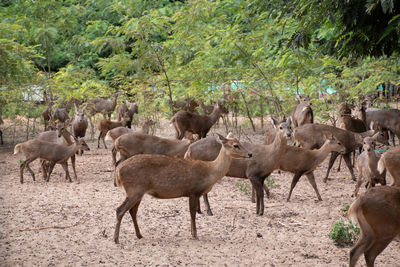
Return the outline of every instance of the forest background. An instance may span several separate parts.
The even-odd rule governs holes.
[[[158,114],[169,118],[172,114],[172,101],[188,98],[210,101],[224,98],[228,106],[249,117],[260,116],[262,122],[265,114],[289,115],[297,94],[309,94],[313,99],[313,108],[318,117],[328,119],[331,110],[336,109],[338,102],[360,101],[361,97],[370,93],[375,94],[379,86],[396,88],[400,83],[400,4],[393,0],[334,0],[330,1],[300,0],[289,1],[279,0],[264,1],[258,0],[175,1],[127,0],[2,0],[0,4],[0,95],[3,117],[15,120],[20,115],[30,118],[38,118],[49,103],[60,104],[74,97],[84,101],[95,96],[110,97],[113,92],[124,92],[122,100],[139,101],[143,117]]]

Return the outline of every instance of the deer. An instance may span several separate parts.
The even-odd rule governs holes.
[[[86,134],[86,132],[88,125],[88,121],[86,116],[85,113],[86,106],[85,105],[82,109],[78,109],[76,105],[75,106],[75,112],[76,114],[72,123],[73,136],[76,138],[84,138]],[[80,149],[79,154],[82,155],[83,153],[82,149],[81,151]]]
[[[219,103],[214,106],[213,112],[209,115],[200,115],[196,114],[186,111],[182,110],[178,112],[172,117],[171,121],[176,131],[176,138],[181,140],[185,136],[185,132],[189,131],[190,132],[199,136],[199,139],[206,137],[210,129],[217,121],[223,112],[227,112],[221,103]]]
[[[49,161],[51,162],[49,174],[45,179],[48,183],[51,172],[53,168],[56,163],[60,163],[62,165],[65,172],[65,178],[72,182],[68,171],[67,160],[72,156],[80,149],[89,150],[89,148],[83,139],[75,140],[75,143],[69,146],[67,146],[39,140],[40,139],[33,139],[25,142],[17,144],[14,148],[14,155],[20,152],[24,154],[26,159],[20,166],[20,183],[23,184],[23,172],[26,167],[31,174],[34,182],[35,181],[35,177],[34,173],[29,166],[29,164],[38,158]]]
[[[280,159],[286,150],[287,139],[291,137],[291,133],[288,127],[290,124],[290,117],[286,123],[279,123],[275,120],[275,126],[278,132],[277,136],[271,144],[267,145],[242,142],[242,144],[247,150],[252,151],[253,156],[252,159],[247,160],[239,159],[233,159],[230,167],[226,176],[249,179],[256,192],[256,214],[260,216],[264,214],[264,195],[263,188],[265,178],[269,176],[274,170],[278,169]],[[220,147],[215,137],[207,137],[196,142],[190,145],[186,153],[184,158],[189,159],[210,161],[215,159]],[[211,216],[212,212],[208,200],[208,196],[204,195],[203,197],[207,211],[207,214]],[[269,195],[269,191],[266,186],[267,191],[267,195]],[[200,206],[198,211],[200,213]]]
[[[112,100],[109,100],[97,97],[93,98],[88,101],[87,108],[88,113],[89,117],[89,121],[91,126],[91,139],[93,139],[94,133],[94,126],[92,121],[92,117],[96,114],[98,113],[102,113],[103,114],[103,118],[106,119],[106,115],[107,115],[109,120],[111,119],[111,115],[115,109],[117,102],[118,97],[121,93],[115,93],[113,94],[112,95]]]
[[[137,102],[133,103],[126,101],[126,103],[121,104],[117,109],[117,121],[121,121],[124,113],[127,113],[129,119],[127,122],[127,128],[131,128],[132,123],[134,114],[138,114],[138,104]]]
[[[357,221],[360,227],[360,237],[350,252],[349,267],[355,267],[360,255],[364,254],[365,260],[368,267],[373,267],[376,258],[389,244],[395,237],[400,238],[400,187],[396,186],[381,186],[370,188],[352,203],[349,209],[348,214],[351,219]]]
[[[127,133],[132,133],[136,131],[126,127],[121,126],[115,128],[108,131],[105,138],[106,141],[111,141],[113,142],[112,153],[112,163],[115,167],[116,161],[116,156],[117,152],[114,146],[114,143],[117,138]],[[150,119],[151,120],[145,120],[142,125],[142,129],[136,132],[139,132],[137,133],[149,134],[149,128],[156,123],[154,121]]]
[[[363,180],[367,181],[366,188],[374,187],[376,183],[380,183],[382,185],[386,185],[386,173],[380,174],[377,169],[378,162],[381,156],[378,152],[375,151],[375,144],[376,146],[375,139],[377,138],[371,137],[366,137],[363,141],[363,151],[360,155],[357,160],[356,168],[359,174],[353,195],[354,197],[358,197],[358,192]]]
[[[193,113],[197,113],[196,108],[198,107],[198,103],[196,101],[189,98],[188,99],[187,97],[185,101],[173,101],[172,104],[173,110],[176,111],[184,110]]]
[[[287,146],[285,153],[282,156],[279,161],[279,170],[290,172],[294,174],[289,192],[287,199],[287,202],[289,202],[294,188],[301,177],[305,174],[309,182],[313,188],[316,194],[319,201],[323,201],[318,190],[313,172],[325,159],[331,152],[345,153],[346,148],[334,135],[329,132],[322,133],[326,139],[323,145],[318,149],[312,150],[294,146]]]
[[[292,112],[292,121],[296,127],[309,123],[313,123],[313,112],[311,107],[312,103],[310,101],[309,96],[301,97],[303,96],[296,95],[296,99],[300,102],[299,104],[295,106]]]
[[[211,101],[211,105],[205,105],[203,100],[200,100],[199,103],[202,110],[205,115],[210,115],[212,112],[214,108],[215,102],[216,101]]]
[[[52,103],[51,101],[50,106],[45,109],[42,114],[45,126],[45,131],[49,130],[48,129],[48,125],[50,121],[56,122],[64,122],[68,120],[69,120],[69,112],[73,105],[80,104],[81,104],[81,101],[73,97],[67,101],[62,103],[57,107],[53,109],[52,107]]]
[[[130,158],[121,163],[117,168],[115,174],[117,185],[123,187],[126,193],[126,197],[124,201],[116,210],[116,223],[114,235],[114,242],[118,245],[121,221],[125,213],[129,211],[132,218],[137,238],[140,239],[143,237],[140,232],[136,217],[139,205],[143,197],[146,193],[154,197],[162,199],[188,197],[191,219],[191,237],[198,240],[196,225],[196,210],[200,196],[209,192],[216,183],[225,176],[233,158],[251,158],[252,154],[244,148],[238,140],[234,138],[226,138],[218,134],[217,142],[221,143],[221,147],[217,157],[214,161],[208,162],[197,160],[190,160],[162,155],[139,155]]]
[[[126,127],[128,120],[129,122],[129,116],[126,114],[128,113],[124,113],[122,120],[123,121],[113,121],[105,119],[103,119],[98,123],[97,127],[99,131],[98,142],[98,148],[100,148],[100,139],[102,139],[105,149],[107,149],[107,147],[105,141],[105,137],[108,131],[117,127],[122,127],[120,126]]]
[[[377,166],[378,172],[382,174],[386,171],[389,173],[392,178],[393,182],[392,182],[391,186],[396,186],[400,187],[400,146],[396,146],[389,149],[388,151],[384,152],[378,162],[378,168]]]
[[[364,137],[370,136],[376,133],[372,130],[361,134],[334,127],[334,126],[319,124],[305,124],[301,126],[296,128],[294,132],[294,138],[303,148],[310,149],[318,149],[324,144],[325,140],[323,132],[329,132],[333,134],[346,148],[345,152],[341,153],[350,172],[353,181],[357,181],[353,171],[353,166],[351,162],[350,156],[353,151],[358,148],[362,147]],[[338,152],[332,152],[331,155],[326,175],[323,181],[326,183],[328,179],[329,173],[335,161],[339,154]]]

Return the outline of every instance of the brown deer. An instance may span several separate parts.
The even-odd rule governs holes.
[[[14,148],[14,154],[18,154],[21,150],[25,156],[25,160],[20,166],[20,179],[21,185],[23,182],[23,172],[26,167],[31,174],[34,182],[35,178],[34,172],[30,169],[29,164],[36,159],[39,158],[52,162],[51,163],[49,174],[46,178],[46,181],[49,181],[49,177],[51,173],[52,169],[56,163],[60,163],[63,166],[66,176],[65,178],[72,182],[68,171],[67,160],[72,156],[80,149],[89,150],[89,148],[83,139],[78,140],[73,144],[69,146],[62,145],[43,141],[37,139],[33,139],[22,143],[17,144]]]
[[[209,192],[215,183],[225,176],[231,163],[232,157],[239,158],[251,157],[252,155],[234,138],[225,138],[220,135],[218,141],[222,144],[217,158],[214,161],[208,162],[196,160],[189,160],[161,155],[139,155],[129,158],[118,166],[116,170],[116,184],[125,188],[126,198],[122,204],[117,208],[116,215],[116,224],[114,236],[114,242],[119,244],[119,234],[121,221],[125,213],[129,211],[133,221],[137,238],[142,238],[137,221],[136,216],[141,200],[146,193],[154,197],[162,199],[188,197],[191,217],[191,234],[193,238],[197,239],[196,220],[196,210],[200,196]]]
[[[366,137],[363,142],[363,151],[358,158],[357,161],[356,167],[359,175],[357,181],[353,195],[354,197],[358,197],[358,192],[363,180],[367,180],[367,188],[374,187],[376,183],[380,183],[382,185],[386,185],[386,173],[380,174],[377,169],[378,162],[381,157],[379,153],[375,151],[375,138],[371,137]]]
[[[122,121],[112,121],[105,119],[103,119],[98,123],[97,127],[99,131],[98,142],[98,148],[100,148],[100,139],[102,140],[105,148],[107,149],[107,147],[105,141],[105,137],[108,131],[117,127],[126,126],[128,121],[129,121],[129,117],[126,112],[123,116]]]
[[[127,133],[132,133],[136,131],[126,127],[121,126],[115,128],[108,131],[105,138],[106,141],[111,141],[113,142],[112,151],[112,162],[115,167],[116,161],[116,156],[117,152],[114,146],[114,143],[117,138]],[[145,120],[142,125],[142,129],[136,132],[145,134],[149,134],[149,128],[155,124],[154,120],[149,119],[151,120]]]
[[[275,126],[278,130],[277,138],[275,138],[272,144],[266,145],[243,142],[242,144],[247,150],[251,151],[254,157],[249,160],[234,159],[227,173],[227,176],[249,179],[256,192],[257,197],[256,212],[259,215],[263,215],[264,211],[264,196],[263,187],[265,178],[269,176],[274,170],[278,169],[280,159],[285,152],[287,140],[291,135],[290,129],[286,123],[279,123],[275,120]],[[202,160],[209,161],[214,160],[218,154],[220,146],[214,137],[207,137],[196,142],[189,146],[188,150],[185,155],[186,159]],[[208,214],[212,215],[211,209],[209,204],[207,195],[204,195],[204,200]],[[269,193],[268,188],[265,187],[268,195]]]
[[[201,138],[205,138],[210,129],[217,121],[223,112],[226,110],[220,102],[214,106],[213,112],[209,115],[200,115],[196,114],[186,111],[182,110],[178,112],[172,117],[171,122],[175,128],[176,132],[176,139],[183,139],[186,131],[199,135],[199,139]]]
[[[115,109],[117,103],[117,99],[120,94],[121,93],[114,93],[112,96],[112,100],[109,100],[97,97],[90,99],[87,104],[87,109],[89,117],[89,121],[91,126],[91,139],[93,139],[94,133],[94,126],[92,121],[92,117],[96,114],[98,113],[102,113],[103,114],[103,118],[106,119],[106,115],[107,115],[109,120],[111,119],[111,115]]]
[[[400,187],[396,186],[380,186],[371,188],[353,202],[348,212],[350,218],[355,219],[358,223],[360,227],[361,233],[357,242],[350,252],[349,267],[355,267],[360,255],[364,254],[365,260],[368,267],[373,267],[376,258],[389,244],[395,237],[400,238]]]
[[[127,128],[131,128],[132,123],[134,114],[138,114],[139,110],[138,109],[138,104],[137,102],[133,103],[126,101],[126,103],[121,104],[117,109],[117,121],[121,121],[123,117],[123,114],[126,113],[129,118],[129,119],[127,122]]]
[[[301,97],[303,96],[296,95],[296,99],[300,102],[299,104],[295,106],[292,112],[292,121],[296,127],[309,123],[313,123],[313,112],[311,107],[312,103],[310,101],[309,96]]]
[[[86,116],[85,113],[86,106],[82,107],[84,108],[78,109],[75,104],[75,112],[76,114],[72,123],[73,136],[76,138],[84,138],[86,134],[86,132],[88,125],[88,121]],[[83,153],[82,149],[81,151],[80,149],[79,154],[82,155]]]
[[[289,201],[293,190],[299,180],[304,173],[312,186],[317,196],[320,201],[322,200],[318,190],[313,172],[325,159],[331,152],[344,153],[346,149],[344,145],[329,132],[325,132],[324,135],[326,139],[323,145],[318,149],[313,150],[292,146],[287,146],[286,150],[280,159],[279,164],[279,169],[283,171],[287,171],[293,173],[294,175],[292,179],[290,190],[287,199]]]
[[[332,126],[320,124],[305,124],[295,129],[294,134],[294,138],[303,148],[310,149],[317,149],[321,147],[325,142],[324,132],[330,132],[345,146],[346,150],[342,154],[346,164],[351,174],[353,180],[356,181],[356,178],[353,171],[353,166],[351,162],[350,156],[353,151],[357,148],[362,147],[363,139],[363,135],[349,131]],[[330,171],[335,161],[339,154],[338,152],[332,152],[331,155],[326,175],[323,182],[327,182]]]
[[[396,146],[391,148],[382,155],[378,163],[378,170],[381,174],[382,173],[386,170],[391,176],[393,181],[391,185],[394,186],[399,186],[400,188],[400,146]]]

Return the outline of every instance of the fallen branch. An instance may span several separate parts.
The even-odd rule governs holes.
[[[71,228],[77,226],[86,222],[85,216],[79,220],[79,221],[72,225],[66,226],[50,226],[35,228],[27,228],[18,230],[21,232],[26,231],[34,231],[50,229],[64,229]]]

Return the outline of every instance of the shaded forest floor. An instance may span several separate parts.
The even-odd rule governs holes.
[[[12,156],[12,146],[2,146],[0,152],[0,266],[71,266],[196,265],[309,266],[347,266],[349,247],[342,248],[335,246],[328,236],[332,226],[338,219],[346,220],[341,210],[344,204],[352,202],[351,194],[355,186],[346,167],[337,173],[337,162],[326,185],[322,182],[327,166],[327,160],[316,170],[315,174],[323,202],[318,202],[313,189],[303,176],[295,189],[290,203],[286,201],[292,175],[288,173],[274,173],[272,177],[277,187],[271,189],[272,197],[265,200],[265,216],[255,215],[255,204],[250,202],[251,187],[248,181],[226,177],[216,184],[208,196],[215,216],[207,216],[202,202],[203,214],[197,216],[199,241],[190,238],[190,218],[187,198],[160,200],[145,196],[139,208],[138,221],[144,238],[140,240],[136,238],[130,215],[126,215],[122,221],[119,246],[112,241],[115,223],[115,210],[125,198],[123,190],[113,186],[110,151],[103,148],[97,149],[97,143],[90,142],[91,151],[77,158],[77,171],[82,183],[67,183],[61,166],[57,166],[49,183],[44,182],[38,173],[39,165],[37,160],[31,165],[38,176],[34,183],[29,173],[25,172],[25,184],[19,184],[19,162],[23,155]],[[394,240],[377,259],[376,266],[398,266],[400,259],[400,243]],[[165,121],[157,135],[174,137],[174,130]],[[242,136],[242,140],[263,141],[263,131]],[[221,125],[219,130],[213,129],[211,135],[215,132],[224,133]],[[361,256],[359,263],[366,264]]]

